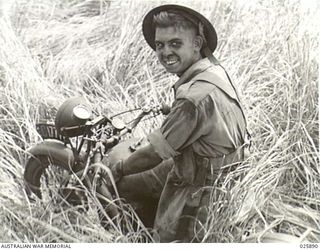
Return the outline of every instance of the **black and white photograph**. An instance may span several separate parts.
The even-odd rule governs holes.
[[[319,70],[320,2],[316,0],[18,0],[0,0],[0,249],[48,248],[75,249],[84,244],[85,248],[106,249],[109,245],[96,243],[214,243],[218,245],[200,244],[206,247],[238,248],[263,247],[267,243],[276,243],[296,249],[317,249],[320,242],[320,223]]]

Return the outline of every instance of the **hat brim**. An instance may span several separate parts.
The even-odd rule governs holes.
[[[190,15],[196,18],[203,24],[204,28],[204,34],[207,41],[207,46],[212,52],[212,54],[215,50],[217,46],[217,35],[215,30],[213,26],[209,20],[199,13],[195,11],[194,10],[184,6],[176,5],[168,4],[170,5],[162,5],[155,8],[148,12],[143,21],[142,26],[143,36],[144,34],[145,39],[149,45],[154,51],[155,49],[155,31],[153,23],[153,16],[157,14],[162,11],[177,10],[183,12],[185,12]]]

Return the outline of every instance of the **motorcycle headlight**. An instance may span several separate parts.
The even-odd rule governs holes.
[[[80,104],[76,106],[73,109],[73,113],[75,117],[81,120],[87,120],[91,117],[92,113],[91,110],[88,109],[88,107],[82,104]]]
[[[69,137],[74,137],[83,134],[85,127],[85,123],[90,119],[91,115],[91,109],[89,105],[83,97],[74,97],[66,100],[60,107],[57,112],[55,120],[55,126],[59,134]]]

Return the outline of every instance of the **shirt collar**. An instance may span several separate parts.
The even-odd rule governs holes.
[[[175,83],[173,87],[175,91],[183,84],[191,80],[193,77],[209,68],[212,65],[208,59],[209,58],[203,58],[192,65],[180,76],[179,80]]]

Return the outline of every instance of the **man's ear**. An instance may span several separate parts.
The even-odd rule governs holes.
[[[202,49],[203,42],[203,38],[201,36],[197,35],[196,37],[195,35],[194,42],[195,48],[198,52],[199,51]]]

